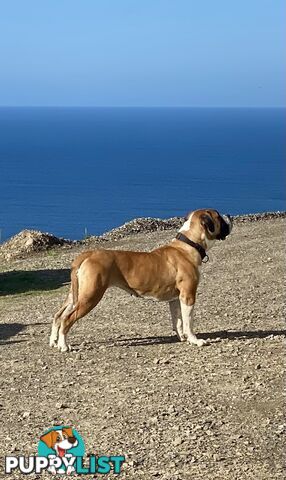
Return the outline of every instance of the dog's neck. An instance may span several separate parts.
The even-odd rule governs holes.
[[[182,233],[184,235],[190,240],[200,245],[207,251],[214,245],[215,241],[208,238],[207,237],[205,233],[200,230],[196,228],[191,228],[190,221],[190,219],[185,222],[181,228],[180,228],[178,233]]]
[[[193,252],[196,252],[196,257],[199,265],[204,259],[208,257],[206,252],[215,244],[215,240],[211,240],[207,238],[205,232],[198,231],[197,229],[191,228],[190,221],[192,219],[188,219],[183,225],[180,229],[175,239],[173,240],[178,240],[180,243],[180,248],[182,245],[184,249],[191,248]]]
[[[206,254],[206,250],[198,243],[191,240],[181,232],[179,232],[176,237],[176,239],[186,244],[194,249],[199,253],[201,258],[201,262],[204,261],[205,257],[208,261],[208,255]]]

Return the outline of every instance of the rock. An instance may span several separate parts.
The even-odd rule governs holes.
[[[150,232],[168,230],[172,229],[177,228],[183,224],[183,218],[179,217],[174,217],[167,219],[163,219],[147,217],[143,217],[141,218],[137,218],[126,223],[119,227],[115,228],[99,237],[101,239],[107,240],[111,239],[113,240],[117,240],[123,237],[144,232]]]
[[[61,409],[65,409],[69,407],[63,403],[59,402],[57,403],[56,404],[56,408]]]
[[[286,432],[286,424],[283,424],[279,425],[276,431],[276,432],[278,435],[282,434]]]
[[[156,416],[154,416],[150,418],[148,424],[150,425],[154,425],[158,423],[158,417]]]
[[[219,455],[215,453],[214,455],[213,453],[213,459],[215,462],[220,461],[220,456]]]
[[[159,362],[162,364],[169,364],[170,362],[170,360],[166,358],[164,358]]]
[[[183,442],[182,438],[180,437],[176,437],[173,442],[174,447],[175,446],[178,446],[182,444]]]
[[[44,233],[39,231],[33,230],[24,230],[19,233],[11,238],[7,241],[0,245],[0,256],[3,256],[7,260],[11,260],[11,258],[18,258],[24,257],[34,252],[38,252],[46,250],[56,246],[70,245],[74,242],[60,238],[48,233]]]

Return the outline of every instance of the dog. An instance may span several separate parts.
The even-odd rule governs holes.
[[[72,428],[69,427],[56,430],[52,430],[39,438],[46,444],[48,448],[53,449],[56,453],[56,455],[49,455],[50,458],[61,457],[59,458],[66,457],[69,459],[72,458],[72,454],[65,453],[70,449],[76,447],[78,444],[78,440],[73,436]],[[66,471],[63,469],[58,470],[53,466],[49,468],[50,473],[54,474],[59,473],[65,473],[69,475],[75,470],[73,466],[68,466]]]
[[[157,300],[169,302],[173,328],[180,341],[186,341],[199,347],[207,343],[202,339],[198,339],[193,330],[194,320],[194,308],[197,288],[199,283],[201,263],[208,258],[206,251],[212,247],[216,240],[223,240],[230,234],[232,227],[232,222],[229,215],[222,215],[214,209],[199,209],[188,214],[176,237],[168,244],[149,252],[139,252],[98,249],[84,252],[77,257],[72,264],[71,279],[71,287],[67,300],[56,314],[53,321],[50,339],[50,346],[56,346],[62,353],[69,350],[66,339],[71,326],[95,307],[109,287],[118,287],[137,297],[152,297]]]

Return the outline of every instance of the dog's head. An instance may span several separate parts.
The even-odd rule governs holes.
[[[205,241],[207,248],[210,248],[215,240],[224,240],[230,233],[232,229],[232,223],[230,215],[221,215],[217,210],[211,209],[200,209],[189,213],[185,218],[185,222],[181,228],[180,232],[192,235],[198,240]]]
[[[73,436],[72,428],[65,428],[58,430],[52,430],[39,438],[50,448],[56,451],[57,455],[60,457],[64,456],[66,451],[78,445],[78,440]]]

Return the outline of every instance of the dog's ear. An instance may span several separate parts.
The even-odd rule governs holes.
[[[63,433],[67,433],[65,434],[69,437],[73,437],[73,435],[74,437],[73,432],[71,427],[66,427],[68,428],[63,428]]]
[[[209,215],[205,214],[201,216],[201,223],[211,234],[214,233],[215,229],[215,227],[214,223],[212,219]]]
[[[40,437],[40,441],[41,439],[48,447],[49,448],[53,449],[54,444],[55,445],[58,434],[55,430],[53,430]]]

